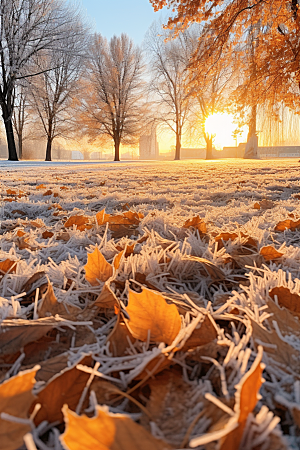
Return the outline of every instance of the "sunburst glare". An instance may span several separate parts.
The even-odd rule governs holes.
[[[206,133],[210,134],[215,135],[213,143],[216,149],[221,150],[227,146],[237,146],[237,140],[234,136],[234,133],[238,126],[234,123],[234,119],[232,115],[225,113],[215,113],[209,116],[208,116],[205,122],[205,129]],[[239,142],[245,141],[246,137],[246,130],[242,128],[242,131],[238,138]]]

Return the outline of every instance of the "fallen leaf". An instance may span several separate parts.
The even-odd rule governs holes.
[[[0,339],[1,343],[0,350],[0,355],[7,355],[16,353],[27,344],[36,340],[45,335],[51,330],[57,326],[57,322],[51,318],[47,318],[43,319],[33,320],[16,319],[12,320],[8,319],[2,321],[0,327]]]
[[[8,258],[0,262],[0,273],[16,273],[17,261],[11,260]]]
[[[96,417],[89,418],[85,415],[79,416],[64,405],[63,412],[66,425],[66,429],[60,438],[62,444],[66,449],[73,450],[89,450],[93,449],[102,450],[166,450],[171,448],[166,442],[156,439],[145,429],[127,416],[119,414],[114,414],[105,412],[96,405]]]
[[[189,261],[194,263],[198,263],[200,264],[202,268],[204,268],[206,273],[210,276],[213,282],[217,281],[221,281],[225,279],[225,275],[223,271],[217,266],[207,259],[193,256],[189,256],[184,258],[185,261]]]
[[[37,366],[30,370],[20,372],[15,376],[3,382],[0,386],[0,413],[6,413],[21,419],[28,419],[28,413],[29,409],[36,398],[32,392],[33,387],[35,383],[35,375],[40,366]],[[0,436],[1,448],[7,450],[15,450],[22,446],[23,442],[23,437],[26,433],[31,431],[31,427],[29,423],[27,424],[6,420],[0,417]]]
[[[110,288],[110,286],[106,283],[105,283],[100,294],[97,298],[93,304],[93,306],[97,306],[99,308],[108,308],[113,309],[115,305],[118,305],[118,301],[115,295]]]
[[[278,302],[279,305],[284,307],[300,318],[300,297],[299,295],[295,293],[291,293],[291,291],[287,288],[282,286],[278,286],[270,290],[269,293],[270,297],[274,300],[275,295],[277,296]]]
[[[64,224],[64,227],[67,228],[73,227],[74,224],[78,230],[83,231],[88,227],[89,219],[88,217],[81,215],[73,215],[75,216],[71,216]]]
[[[258,346],[258,353],[250,369],[242,378],[236,387],[234,413],[229,419],[220,421],[221,430],[216,423],[210,432],[200,437],[193,438],[188,444],[192,447],[201,446],[219,439],[219,446],[220,450],[239,450],[241,441],[246,424],[248,416],[254,409],[259,399],[259,391],[263,381],[262,376],[264,365],[261,363],[263,352],[262,346]]]
[[[283,256],[283,253],[277,251],[273,246],[269,245],[270,246],[265,246],[261,248],[260,252],[260,256],[261,255],[264,257],[265,261],[271,261],[280,257]]]
[[[254,204],[254,209],[262,209],[264,210],[273,208],[275,204],[272,200],[264,199],[263,200]]]
[[[148,329],[150,332],[150,342],[164,342],[170,345],[178,334],[181,328],[181,319],[176,307],[174,304],[167,304],[162,295],[150,290],[144,287],[141,293],[137,293],[131,290],[129,292],[129,302],[126,310],[130,317],[128,322],[128,327],[133,337],[142,341],[147,341],[148,335]]]
[[[121,321],[120,312],[117,317],[117,321],[111,333],[107,336],[107,341],[110,345],[109,347],[110,351],[115,357],[124,356],[126,351],[130,346],[130,342],[134,343],[135,339],[132,336],[125,323]]]
[[[183,228],[188,228],[192,227],[198,230],[201,236],[207,232],[207,226],[205,222],[198,215],[190,219],[189,219],[184,223]]]
[[[7,196],[8,195],[17,195],[17,191],[10,189],[6,189]]]
[[[274,231],[278,231],[282,232],[288,229],[292,231],[299,228],[300,226],[300,219],[296,221],[294,221],[290,219],[286,219],[286,220],[278,222],[276,226],[275,227]]]
[[[50,316],[55,316],[57,313],[61,317],[71,320],[75,320],[77,315],[83,311],[79,307],[61,302],[58,302],[53,290],[51,283],[48,283],[48,289],[42,297],[37,309],[39,318]]]
[[[90,374],[77,369],[76,366],[79,364],[90,366],[92,362],[91,356],[84,356],[83,358],[72,366],[65,369],[49,380],[45,387],[37,393],[37,397],[31,408],[33,411],[35,404],[40,403],[41,407],[37,413],[34,419],[36,426],[46,419],[50,423],[58,421],[61,424],[63,420],[63,415],[61,410],[64,404],[68,405],[72,409],[76,409],[79,400],[89,378]]]
[[[52,232],[50,232],[46,230],[46,232],[45,230],[42,234],[42,238],[45,239],[47,239],[53,237],[54,235],[54,233]]]
[[[287,342],[279,337],[276,330],[270,331],[260,325],[256,322],[250,319],[253,331],[252,330],[252,335],[255,342],[262,345],[267,344],[265,347],[265,352],[269,357],[273,359],[280,364],[283,370],[289,368],[298,373],[300,369],[300,352],[293,347]]]
[[[122,257],[124,253],[124,250],[123,250],[117,254],[114,258],[113,263],[114,268],[117,270],[119,268]]]
[[[19,209],[16,209],[11,212],[13,214],[17,214],[23,216],[27,215],[26,214],[25,212]]]
[[[84,267],[86,273],[85,277],[88,282],[93,286],[99,285],[99,281],[106,282],[113,274],[113,269],[111,265],[106,260],[102,254],[96,246],[95,250],[91,253],[87,255],[87,263]]]
[[[47,187],[43,184],[39,184],[41,185],[36,186],[37,191],[38,190],[44,189]]]
[[[192,334],[187,340],[184,345],[180,350],[185,351],[195,348],[199,346],[205,345],[211,342],[217,338],[218,334],[215,327],[212,322],[211,318],[207,315],[205,315],[203,322],[199,323],[198,328],[195,329]]]
[[[63,232],[59,234],[56,238],[56,240],[62,240],[66,242],[69,241],[70,237],[70,234],[67,232]]]
[[[44,194],[43,192],[43,196],[50,196],[54,193],[53,192],[52,190],[47,190]]]

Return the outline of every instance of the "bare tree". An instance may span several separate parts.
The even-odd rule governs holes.
[[[29,80],[31,96],[31,103],[32,107],[36,112],[42,126],[43,133],[47,139],[46,154],[45,161],[51,161],[52,157],[52,144],[54,139],[59,136],[69,137],[74,129],[73,113],[71,110],[76,96],[78,95],[79,87],[78,81],[83,69],[83,56],[86,50],[86,31],[80,22],[77,26],[72,27],[66,37],[58,43],[55,49],[48,49],[41,51],[35,61],[35,71],[40,73]]]
[[[60,40],[64,37],[66,25],[73,21],[79,20],[70,12],[70,8],[66,8],[60,0],[1,0],[0,5],[0,104],[2,111],[2,115],[5,127],[8,147],[8,160],[18,160],[13,131],[12,120],[15,96],[15,89],[20,79],[34,75],[30,66],[32,60],[40,51],[50,47],[55,47]]]
[[[196,48],[197,40],[192,32],[188,31],[180,35],[174,40],[165,40],[170,37],[167,32],[163,32],[157,24],[153,24],[149,31],[146,40],[146,47],[149,53],[151,59],[149,64],[152,78],[150,84],[150,88],[155,97],[158,113],[158,119],[169,127],[176,134],[175,161],[180,159],[181,142],[184,127],[189,118],[194,98],[189,87],[188,70],[190,59]]]
[[[14,130],[17,136],[18,148],[18,156],[21,160],[23,156],[23,144],[25,140],[29,137],[29,134],[25,132],[30,119],[29,106],[29,96],[28,85],[24,79],[24,82],[17,87],[15,93],[15,97],[13,115],[12,119]]]
[[[139,47],[135,47],[132,40],[124,33],[119,37],[114,36],[109,42],[99,34],[95,34],[91,42],[90,59],[86,76],[84,82],[84,92],[81,109],[82,113],[80,119],[84,125],[87,132],[92,140],[104,135],[113,139],[115,152],[114,161],[120,161],[120,144],[126,144],[130,145],[136,143],[147,116],[147,105],[144,99],[144,84],[142,77],[144,66],[142,59],[142,53]]]

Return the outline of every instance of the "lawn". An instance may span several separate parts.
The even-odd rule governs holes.
[[[73,450],[104,449],[124,450],[181,449],[186,448],[234,450],[279,450],[300,448],[300,165],[296,159],[253,161],[229,159],[215,161],[145,162],[77,164],[16,163],[0,162],[0,384],[0,442],[4,450],[67,449]]]

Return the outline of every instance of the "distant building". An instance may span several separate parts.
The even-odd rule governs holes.
[[[150,134],[141,136],[139,140],[139,158],[143,160],[151,160],[158,159],[159,157],[159,145],[157,139],[156,131],[156,127],[153,127]]]

